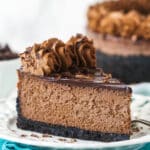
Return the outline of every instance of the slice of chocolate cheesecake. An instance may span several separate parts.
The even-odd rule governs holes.
[[[129,139],[130,135],[130,111],[131,89],[117,80],[112,78],[110,74],[106,74],[100,69],[96,68],[95,49],[93,46],[93,42],[86,37],[81,35],[76,35],[78,36],[72,37],[66,44],[57,39],[50,39],[40,44],[36,44],[32,47],[28,48],[25,52],[20,55],[22,63],[22,67],[18,72],[19,79],[18,86],[17,111],[18,111],[17,126],[22,129],[52,134],[60,136],[89,140],[110,141],[116,141]]]

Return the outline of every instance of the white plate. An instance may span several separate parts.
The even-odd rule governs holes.
[[[89,141],[81,140],[74,139],[61,137],[50,135],[41,134],[29,131],[24,131],[16,127],[16,112],[15,108],[16,104],[16,92],[15,92],[7,99],[0,99],[0,138],[6,139],[12,141],[21,143],[26,144],[43,147],[67,148],[73,148],[78,149],[78,148],[82,149],[87,148],[114,148],[122,146],[137,146],[134,144],[141,144],[146,142],[150,142],[150,128],[149,128],[145,126],[139,127],[141,131],[137,132],[136,132],[132,135],[130,140],[123,141],[117,142],[112,142],[108,143],[102,142]],[[150,119],[150,97],[146,97],[137,95],[133,95],[133,101],[131,106],[132,114],[132,118],[135,118]]]

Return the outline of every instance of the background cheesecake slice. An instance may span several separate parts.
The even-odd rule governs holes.
[[[35,45],[27,50],[25,53],[21,54],[22,68],[18,72],[19,81],[18,86],[18,90],[17,109],[18,113],[17,126],[20,128],[44,133],[48,133],[60,136],[90,140],[115,141],[129,139],[130,133],[130,111],[131,89],[117,80],[112,78],[110,74],[106,74],[100,69],[96,69],[95,50],[92,41],[81,35],[77,35],[76,37],[72,37],[66,44],[56,39],[51,39],[39,45]]]

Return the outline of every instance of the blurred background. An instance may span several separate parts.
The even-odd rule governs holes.
[[[96,0],[40,0],[28,0],[24,1],[20,0],[12,0],[14,1],[6,0],[0,0],[0,43],[8,43],[13,50],[21,52],[27,47],[32,45],[35,42],[41,42],[51,37],[57,37],[63,40],[67,40],[71,35],[78,33],[84,33],[85,28],[86,24],[86,15],[87,7],[91,4],[96,2]]]

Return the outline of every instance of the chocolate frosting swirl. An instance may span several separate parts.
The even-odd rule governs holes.
[[[93,41],[88,39],[86,36],[82,36],[81,34],[77,34],[76,36],[71,38],[66,44],[65,49],[69,51],[70,51],[70,55],[72,60],[73,60],[73,64],[72,64],[73,66],[84,67],[94,68],[96,67],[96,63],[95,48],[93,46]]]
[[[57,38],[52,38],[46,41],[45,41],[41,44],[36,44],[32,47],[27,48],[27,49],[24,53],[20,54],[21,61],[22,63],[22,67],[23,71],[28,72],[35,75],[40,75],[44,76],[44,75],[48,76],[53,73],[58,73],[72,70],[76,70],[81,68],[83,67],[92,68],[96,68],[95,51],[94,47],[93,46],[93,42],[86,37],[79,34],[76,36],[71,38],[66,44],[60,40],[56,39]]]

